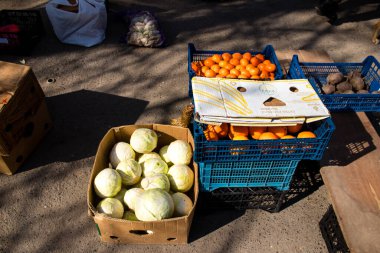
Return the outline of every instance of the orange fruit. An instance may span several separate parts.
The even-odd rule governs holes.
[[[231,69],[230,71],[230,75],[231,74],[238,76],[240,75],[240,71],[234,68],[235,69]]]
[[[243,58],[240,60],[240,65],[245,66],[246,66],[250,63],[249,62],[247,59]]]
[[[254,66],[250,63],[246,66],[245,67],[249,72],[250,70],[255,68],[255,66]]]
[[[268,131],[273,133],[279,137],[280,138],[286,135],[287,133],[287,127],[285,126],[271,126],[273,127],[268,127]]]
[[[261,78],[260,77],[259,75],[251,75],[251,79],[257,80]]]
[[[222,68],[217,64],[215,64],[211,66],[211,71],[212,69],[215,73],[219,73],[219,70]]]
[[[274,72],[276,69],[276,65],[271,63],[266,65],[265,65],[264,69],[269,72]]]
[[[260,64],[261,62],[258,58],[254,57],[253,56],[250,60],[250,62],[254,67],[258,66],[259,62]]]
[[[237,76],[232,74],[228,74],[227,76],[226,74],[226,78],[230,78],[234,79],[238,77]]]
[[[294,139],[295,137],[291,135],[286,135],[282,137],[280,138],[282,139]]]
[[[241,135],[246,136],[248,136],[249,132],[249,128],[246,126],[236,126],[230,125],[230,132],[231,132],[233,136]]]
[[[297,138],[316,138],[316,136],[313,132],[309,131],[303,131],[299,133],[298,132]]]
[[[293,126],[287,126],[287,129],[288,133],[294,134],[300,131],[303,125],[304,124],[297,124]]]
[[[216,75],[216,74],[213,70],[209,69],[210,70],[206,70],[204,74],[206,75],[204,76],[211,78],[211,77],[215,77]]]
[[[247,75],[241,74],[237,77],[240,79],[249,79],[250,78],[250,74],[249,76]]]
[[[238,52],[232,54],[232,58],[238,59],[238,60],[242,59],[242,54]]]
[[[228,132],[228,136],[232,141],[234,137],[232,133],[230,131]]]
[[[254,67],[251,71],[250,69],[249,71],[252,76],[257,75],[259,79],[260,70],[259,69],[255,67],[255,69]]]
[[[261,63],[268,65],[266,64],[271,64],[270,60],[265,60]]]
[[[256,54],[255,57],[261,61],[259,62],[263,62],[265,59],[264,55],[262,54]]]
[[[217,63],[218,63],[222,60],[222,56],[218,54],[214,54],[212,57],[212,60]]]
[[[245,67],[241,65],[239,65],[235,66],[236,69],[240,71],[244,69],[245,69]]]
[[[224,68],[228,69],[229,70],[233,69],[234,67],[232,64],[228,63]]]
[[[233,58],[228,62],[231,64],[235,66],[239,65],[240,61],[238,59],[234,58]]]
[[[243,58],[248,59],[246,60],[250,60],[252,58],[252,54],[249,52],[247,52],[243,54]]]
[[[229,63],[227,61],[223,60],[219,62],[219,66],[222,68],[226,68],[224,67]]]
[[[202,66],[201,71],[203,74],[208,70],[211,69],[207,66]]]
[[[257,68],[261,71],[263,71],[265,67],[265,64],[261,63],[260,62],[257,66]]]
[[[268,79],[269,77],[269,73],[267,71],[263,70],[262,71],[260,75],[260,78],[263,79]]]
[[[240,74],[243,75],[250,77],[251,75],[249,71],[245,69],[244,69],[240,71]]]
[[[249,140],[247,136],[239,135],[235,135],[237,136],[234,136],[232,140],[236,140],[234,141],[241,140]]]
[[[223,60],[228,62],[232,57],[230,53],[226,52],[227,53],[223,53],[222,56]]]
[[[204,60],[204,65],[210,67],[216,63],[210,58],[206,58],[208,59]]]
[[[264,127],[258,126],[256,127],[249,127],[249,133],[252,138],[258,140],[261,134],[267,131],[267,127]]]
[[[225,69],[226,68],[222,68],[220,69],[218,74],[224,77],[228,75],[229,75],[229,70]]]
[[[226,77],[219,74],[217,74],[216,77],[219,78],[223,78]]]
[[[278,136],[271,132],[264,132],[260,135],[259,140],[270,140],[279,139]]]

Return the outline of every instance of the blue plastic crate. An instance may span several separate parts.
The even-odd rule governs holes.
[[[374,111],[380,111],[380,94],[324,94],[321,88],[326,82],[327,74],[334,73],[339,71],[345,75],[346,75],[351,71],[356,70],[360,71],[365,81],[369,86],[369,92],[380,90],[380,64],[373,56],[369,56],[361,63],[321,63],[299,62],[298,57],[294,55],[288,73],[288,78],[294,79],[303,78],[307,78],[313,86],[316,91],[327,108],[332,111],[363,111],[367,112]]]
[[[189,97],[192,97],[192,90],[191,79],[197,74],[192,70],[191,65],[191,63],[195,61],[199,61],[204,60],[211,56],[215,54],[221,54],[227,52],[232,54],[238,52],[242,53],[249,52],[253,55],[259,54],[260,53],[264,55],[265,59],[269,59],[270,61],[276,65],[275,78],[276,80],[283,79],[284,77],[281,66],[275,53],[273,46],[269,45],[266,46],[263,51],[259,52],[254,52],[249,50],[241,51],[213,51],[197,50],[194,45],[195,44],[189,43],[188,46],[188,62],[189,84],[189,88],[188,93]]]
[[[236,141],[229,140],[207,141],[202,130],[206,129],[206,125],[193,121],[194,140],[195,144],[194,161],[207,163],[218,162],[249,161],[295,160],[321,160],[322,157],[329,143],[335,127],[330,117],[325,119],[308,124],[304,126],[303,130],[311,130],[316,134],[317,138],[293,139],[261,140],[252,140]]]
[[[274,160],[272,161],[261,161],[239,162],[227,162],[205,163],[199,163],[201,188],[202,191],[212,191],[219,188],[226,187],[273,187],[279,190],[288,190],[294,173],[300,160]]]

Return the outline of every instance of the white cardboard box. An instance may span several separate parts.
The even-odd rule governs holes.
[[[310,122],[322,119],[330,116],[329,112],[320,99],[318,95],[307,79],[276,80],[272,81],[241,80],[237,79],[214,78],[194,77],[192,80],[192,85],[196,115],[196,120],[205,123],[211,123],[226,122],[237,125],[259,125],[263,124],[268,125],[291,125],[305,121]]]

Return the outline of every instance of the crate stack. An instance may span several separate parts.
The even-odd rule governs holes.
[[[214,141],[207,140],[204,134],[207,126],[194,120],[192,125],[195,145],[194,159],[199,165],[200,191],[225,200],[241,209],[241,207],[250,208],[260,208],[264,207],[270,211],[280,211],[279,203],[283,201],[284,195],[290,188],[294,173],[302,160],[309,160],[320,161],[327,147],[335,127],[330,117],[312,123],[304,124],[303,129],[312,131],[316,134],[317,138],[262,140],[231,140],[227,138]],[[192,43],[188,46],[189,96],[192,97],[191,79],[196,75],[191,68],[191,62],[204,60],[215,54],[221,54],[226,52],[197,50]],[[281,67],[272,46],[268,45],[262,52],[251,52],[252,56],[260,53],[276,65],[275,80],[283,78]],[[271,204],[267,206],[264,202],[269,200]],[[236,52],[226,51],[232,54]]]
[[[52,126],[52,122],[47,107],[44,94],[31,68],[27,66],[0,61],[0,172],[9,175],[14,174],[32,152],[48,131]]]

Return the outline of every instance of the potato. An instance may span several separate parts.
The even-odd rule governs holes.
[[[343,92],[347,90],[352,90],[352,85],[346,81],[342,82],[336,85],[338,86],[336,86],[337,90],[338,90]]]
[[[342,73],[338,72],[339,73],[331,73],[328,75],[326,81],[327,79],[327,84],[329,84],[334,85],[339,83],[343,81],[344,79],[344,75]]]
[[[330,94],[334,93],[335,89],[335,85],[327,84],[325,85],[323,85],[322,89],[325,94]]]
[[[353,89],[357,91],[362,90],[365,88],[365,84],[362,78],[360,77],[355,76],[350,79],[349,78],[349,83],[352,85]]]
[[[362,89],[360,90],[359,90],[355,93],[360,94],[366,94],[370,93],[366,90]]]

